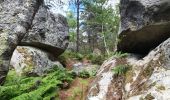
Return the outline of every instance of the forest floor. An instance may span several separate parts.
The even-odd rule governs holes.
[[[90,86],[92,82],[95,77],[96,76],[90,76],[87,78],[81,78],[77,76],[71,83],[68,88],[64,89],[61,89],[58,94],[60,100],[85,100],[86,98],[89,87]],[[81,61],[76,60],[72,59],[67,59],[66,64],[65,62],[66,66],[65,66],[67,70],[73,70],[73,65],[76,64],[80,63],[83,64],[82,67],[86,67],[83,65],[88,65],[92,67],[93,64],[92,63],[88,63],[90,62],[86,59],[84,59]]]
[[[77,78],[74,80],[73,81],[70,85],[71,86],[67,89],[64,89],[59,92],[59,96],[60,100],[85,100],[86,94],[87,96],[88,88],[93,79],[93,77],[89,77],[91,78],[82,79],[84,78]]]
[[[98,56],[90,55],[85,57],[79,54],[70,53],[63,55],[63,60],[65,67],[64,69],[56,67],[55,70],[50,71],[43,76],[34,76],[18,75],[12,67],[10,71],[9,72],[6,81],[4,85],[5,86],[0,86],[0,100],[43,100],[85,100],[91,84],[94,79],[98,69],[103,61],[103,57],[102,56]]]

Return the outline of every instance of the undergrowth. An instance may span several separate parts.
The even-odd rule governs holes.
[[[83,55],[79,53],[67,50],[63,53],[63,54],[59,56],[59,59],[62,61],[66,60],[68,58],[77,59],[78,60],[82,60],[84,56],[85,55]]]
[[[59,61],[63,63],[64,64],[65,63],[67,59],[75,59],[80,61],[84,59],[82,58],[86,58],[86,59],[91,61],[91,63],[101,65],[104,61],[105,59],[106,61],[106,57],[103,55],[98,55],[91,53],[87,54],[83,54],[75,52],[73,52],[68,50],[66,51],[59,57]]]
[[[113,74],[117,76],[121,75],[125,75],[126,73],[129,69],[130,68],[124,65],[119,65],[117,66],[116,66],[111,70],[115,73]]]
[[[95,64],[101,65],[107,58],[103,55],[96,55],[92,53],[91,54],[85,55],[85,59],[86,57],[89,61],[90,59],[92,63]]]
[[[128,56],[129,54],[128,53],[124,53],[119,51],[115,52],[111,52],[110,56],[112,56],[116,58],[123,58]]]
[[[83,71],[79,73],[79,77],[82,78],[89,78],[90,77],[90,73],[88,71],[84,70]]]
[[[60,62],[62,62],[64,64],[65,63],[67,59],[75,59],[80,61],[84,59],[85,57],[86,59],[91,61],[91,63],[95,64],[100,65],[107,59],[111,57],[120,58],[121,58],[125,57],[129,55],[128,53],[116,52],[110,52],[110,54],[106,56],[107,55],[102,54],[98,55],[94,54],[95,53],[83,54],[79,53],[67,50],[67,51],[64,52],[59,58]]]
[[[33,77],[19,76],[18,77],[14,71],[10,71],[7,77],[6,84],[5,82],[4,86],[0,86],[0,100],[55,100],[53,99],[58,100],[57,92],[62,86],[64,82],[70,83],[73,79],[72,73],[67,71],[64,69],[59,69],[59,68],[54,71],[44,76],[40,77]]]

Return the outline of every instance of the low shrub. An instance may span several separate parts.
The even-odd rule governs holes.
[[[100,55],[91,54],[84,56],[94,64],[96,64],[101,65],[105,60],[105,56],[104,55]]]
[[[90,54],[84,55],[79,53],[73,52],[66,50],[68,51],[66,51],[60,56],[59,57],[59,61],[63,63],[64,65],[65,63],[65,62],[68,58],[71,59],[75,59],[80,61],[84,58],[86,58],[92,62],[94,64],[96,64],[100,65],[104,62],[105,58],[105,56],[103,55],[96,55],[92,53]]]
[[[79,60],[82,60],[84,56],[82,54],[75,52],[67,50],[63,53],[63,54],[59,56],[59,59],[63,61],[67,59],[67,58],[71,58]]]
[[[84,70],[80,72],[78,76],[81,78],[89,78],[90,77],[90,73],[88,71]]]

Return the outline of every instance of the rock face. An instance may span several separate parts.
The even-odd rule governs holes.
[[[88,95],[87,96],[87,100],[120,100],[122,99],[122,95],[123,95],[121,91],[121,86],[122,84],[117,83],[117,79],[114,78],[114,74],[112,70],[112,68],[113,68],[118,65],[118,59],[114,58],[110,58],[110,59],[104,62],[103,65],[102,65],[97,73],[96,77],[92,83],[89,89]],[[122,79],[118,80],[121,81],[121,80]],[[114,94],[115,93],[117,94]]]
[[[79,74],[85,71],[87,72],[92,76],[94,76],[95,75],[97,70],[98,70],[99,66],[97,65],[89,64],[77,63],[73,65],[73,72],[74,72],[78,75],[76,76],[81,75]]]
[[[15,50],[11,59],[10,65],[16,70],[17,74],[22,75],[36,75],[41,76],[48,72],[49,71],[53,69],[55,68],[53,67],[57,67],[57,66],[62,68],[63,67],[59,62],[55,61],[49,59],[51,55],[49,53],[45,52],[42,51],[36,48],[25,46],[26,47],[22,46],[18,46]]]
[[[35,14],[38,10],[39,6],[42,4],[41,0],[3,0],[0,4],[0,31],[0,42],[1,40],[0,49],[0,84],[2,85],[4,82],[6,75],[8,72],[8,68],[11,56],[18,43],[26,33],[30,27]]]
[[[121,23],[121,27],[119,35],[119,42],[117,48],[119,51],[135,53],[145,54],[149,52],[151,50],[170,37],[170,1],[168,0],[122,0],[120,1]]]
[[[44,5],[43,0],[1,0],[0,3],[0,42],[1,40],[0,49],[0,85],[2,85],[8,72],[9,68],[8,68],[13,52],[18,45],[31,46],[38,48],[44,51],[46,51],[56,56],[57,56],[63,52],[67,46],[68,36],[68,28],[66,20],[63,16],[54,14],[47,9],[49,8]]]
[[[166,100],[170,99],[170,96],[168,95],[170,92],[170,70],[170,66],[169,68],[170,62],[170,38],[164,42],[157,47],[157,48],[150,52],[147,56],[142,59],[144,60],[138,60],[138,61],[130,59],[128,60],[129,64],[133,66],[132,71],[132,73],[136,73],[135,78],[130,82],[125,84],[126,93],[128,94],[129,98],[128,100],[136,100],[141,98],[144,99],[149,98],[147,97],[153,98],[157,100]]]
[[[32,24],[33,25],[32,29],[29,30],[28,35],[27,33],[23,39],[22,38],[21,45],[22,45],[38,47],[39,48],[47,51],[57,56],[61,54],[67,48],[69,40],[68,30],[68,26],[67,23],[66,18],[59,14],[53,14],[53,13],[48,11],[45,7],[41,6],[39,9],[39,10],[35,16],[35,17]]]
[[[154,100],[166,100],[170,99],[170,66],[170,23],[170,0],[121,0],[120,10],[121,14],[121,25],[119,37],[120,41],[118,42],[117,49],[118,51],[122,51],[129,54],[129,56],[121,58],[117,57],[113,57],[106,61],[104,63],[99,70],[95,79],[92,83],[88,91],[87,100]],[[142,57],[136,54],[145,54],[146,56],[142,58]],[[128,70],[123,69],[119,69],[126,67]],[[113,71],[114,68],[118,69]],[[125,67],[119,67],[123,65]]]
[[[139,59],[138,56],[130,55],[128,57],[124,58],[112,58],[103,64],[98,72],[97,77],[92,84],[89,90],[88,97],[87,95],[88,100],[120,100],[124,99],[125,100],[153,100],[151,99],[160,100],[166,100],[170,99],[169,92],[170,94],[170,66],[169,68],[170,62],[170,38],[161,44],[156,48],[150,52],[147,56],[142,59]],[[111,69],[118,66],[119,65],[129,66],[129,70],[124,74],[117,76],[115,76],[115,74]]]

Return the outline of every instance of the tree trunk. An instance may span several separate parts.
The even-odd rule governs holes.
[[[107,45],[105,35],[104,31],[103,18],[103,14],[102,16],[102,30],[103,38],[104,46],[105,50],[103,51],[106,51],[107,55],[109,56],[110,53],[108,48]],[[103,6],[101,8],[103,13]],[[102,5],[104,5],[103,3]]]
[[[88,36],[88,43],[90,53],[92,50],[92,40],[91,36],[92,32],[91,34],[91,29],[89,29],[87,30]]]
[[[80,2],[81,1],[77,0],[77,42],[76,40],[77,44],[76,51],[79,52],[79,14]]]
[[[105,35],[106,34],[103,34],[104,46],[108,56],[110,54],[109,49],[107,46]]]

